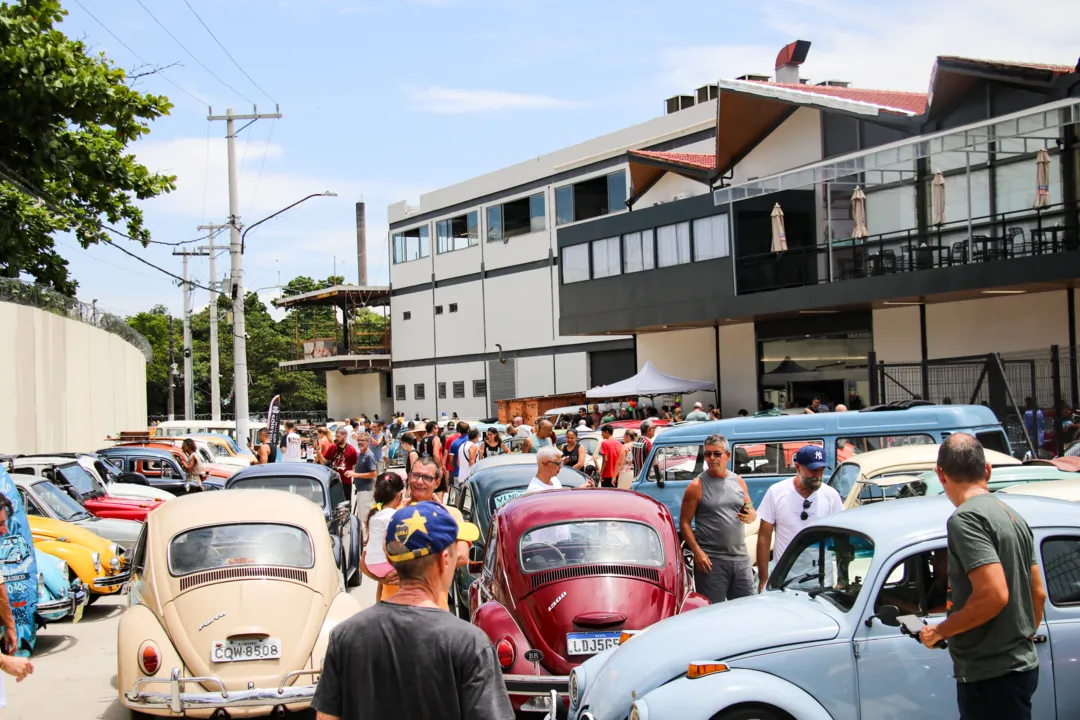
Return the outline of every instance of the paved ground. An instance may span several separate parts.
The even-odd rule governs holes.
[[[86,609],[83,619],[77,624],[66,622],[52,624],[39,634],[33,660],[36,672],[20,684],[8,676],[3,677],[9,706],[0,713],[5,720],[39,720],[53,718],[68,720],[129,720],[131,714],[119,703],[116,687],[116,641],[118,620],[128,601],[126,596],[115,599],[105,599]],[[366,608],[373,604],[376,585],[366,578],[361,586],[350,591]]]

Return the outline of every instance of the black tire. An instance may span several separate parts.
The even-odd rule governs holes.
[[[102,596],[102,595],[95,593],[89,593],[87,604],[88,606],[96,603]]]
[[[791,716],[767,706],[761,705],[756,705],[752,706],[743,706],[730,711],[718,713],[713,716],[712,720],[791,720]]]
[[[346,579],[346,588],[352,588],[359,587],[361,584],[363,579],[363,575],[358,566],[354,570],[352,575]]]

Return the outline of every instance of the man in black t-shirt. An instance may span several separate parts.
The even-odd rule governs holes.
[[[459,554],[479,537],[479,530],[472,523],[459,522],[439,503],[425,501],[399,509],[391,519],[386,532],[386,555],[399,577],[400,589],[393,597],[355,615],[332,630],[313,704],[318,720],[510,720],[514,716],[492,643],[482,631],[441,608],[439,600],[445,598],[452,584]]]

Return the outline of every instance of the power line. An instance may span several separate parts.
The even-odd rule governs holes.
[[[257,195],[270,145],[271,143],[276,121],[276,119],[272,119],[268,136],[256,181],[249,203],[249,207],[253,207]]]
[[[108,27],[87,9],[80,0],[75,0],[76,4],[111,36],[133,55],[145,65],[150,66],[154,66],[143,58],[128,45]],[[195,95],[172,80],[164,73],[164,69],[160,69],[159,72],[164,80],[182,92],[201,104],[209,106],[208,102]]]
[[[183,0],[185,4],[208,33],[227,56],[246,78],[261,92],[269,99],[276,104],[276,100],[268,94],[242,67],[218,39],[187,0]]]
[[[200,60],[189,50],[178,39],[161,21],[157,19],[141,0],[135,0],[163,31],[171,38],[196,62],[213,77],[219,82],[234,93],[253,105],[256,104],[252,101],[222,79]]]

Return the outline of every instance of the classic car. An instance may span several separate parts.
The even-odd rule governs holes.
[[[274,490],[236,490],[224,493],[190,495],[168,503],[149,517],[133,557],[129,604],[119,622],[117,688],[121,704],[132,710],[159,716],[246,717],[306,709],[312,699],[332,628],[362,609],[358,602],[344,591],[322,509],[305,497]]]
[[[1000,492],[1009,494],[1028,495],[1051,498],[1073,502],[1080,502],[1080,478],[1073,474],[1071,478],[1040,482],[1020,484],[1001,489]]]
[[[38,598],[35,616],[39,628],[45,628],[49,622],[56,622],[70,617],[73,622],[78,622],[81,618],[89,597],[87,586],[77,577],[69,579],[70,572],[65,561],[49,554],[35,547],[38,575]]]
[[[125,549],[132,548],[139,535],[142,523],[132,520],[101,518],[93,515],[69,494],[50,481],[39,477],[15,472],[12,477],[19,491],[26,509],[27,515],[31,518],[37,517],[48,518],[75,525]]]
[[[248,422],[248,437],[241,439],[236,436],[236,421],[175,420],[158,423],[153,429],[153,438],[170,437],[180,437],[199,434],[214,434],[227,436],[232,442],[235,449],[241,453],[257,442],[258,432],[268,426],[263,422]]]
[[[270,489],[286,491],[309,499],[321,508],[334,544],[334,557],[348,587],[360,586],[363,576],[359,568],[361,537],[362,533],[360,520],[351,513],[345,491],[337,472],[329,467],[317,464],[291,462],[251,466],[239,472],[226,482],[225,489]]]
[[[256,458],[248,449],[240,450],[228,435],[211,433],[198,433],[187,436],[197,441],[205,442],[209,449],[213,451],[217,462],[232,462],[242,467],[256,463]],[[232,461],[226,461],[225,458],[232,458]]]
[[[237,464],[231,461],[227,463],[219,463],[214,455],[205,442],[195,441],[197,453],[208,476],[218,478],[223,481],[230,477],[242,467],[247,467],[251,463],[243,462]],[[155,438],[150,441],[145,441],[120,443],[115,447],[139,447],[166,450],[170,450],[178,460],[182,457],[182,438]]]
[[[220,490],[225,483],[222,479],[212,476],[203,482],[202,486],[187,481],[186,476],[179,462],[180,451],[170,446],[166,449],[129,445],[123,445],[99,450],[95,453],[121,472],[139,473],[146,478],[151,487],[167,491],[175,495],[183,495],[204,490]]]
[[[511,500],[523,494],[536,473],[536,456],[531,454],[505,454],[484,459],[475,464],[466,483],[460,486],[451,486],[446,503],[460,510],[464,519],[477,525],[480,530],[480,536],[470,549],[470,561],[483,561],[487,528],[496,511]],[[449,609],[463,619],[469,619],[468,600],[469,588],[479,575],[466,565],[457,569],[449,600]],[[570,468],[563,468],[557,477],[564,487],[578,487],[586,482],[587,478],[579,472]]]
[[[941,496],[874,504],[809,522],[779,560],[765,592],[659,623],[610,652],[587,661],[571,675],[571,717],[610,720],[614,718],[758,719],[922,718],[956,718],[955,683],[949,652],[929,649],[899,631],[897,616],[907,613],[930,625],[944,620],[947,597],[946,521],[955,508]],[[1050,661],[1080,653],[1080,639],[1073,630],[1080,616],[1080,583],[1073,568],[1080,549],[1080,507],[1060,501],[1004,494],[1001,499],[1028,520],[1034,534],[1038,558],[1049,595],[1043,622],[1035,634],[1040,676],[1033,702],[1032,718],[1072,718],[1080,716],[1080,696],[1074,690],[1080,671],[1074,664]],[[752,633],[731,632],[731,628],[754,628]],[[812,563],[826,571],[804,572]]]
[[[640,631],[665,618],[707,605],[709,601],[691,590],[689,574],[681,558],[679,540],[669,511],[660,503],[629,490],[581,489],[537,493],[517,498],[503,507],[491,522],[481,576],[470,589],[471,622],[485,632],[494,646],[514,708],[522,712],[552,710],[551,690],[565,696],[571,669],[588,657],[617,645],[624,631]]]
[[[30,514],[28,518],[35,548],[64,561],[73,573],[90,591],[88,602],[93,603],[101,596],[118,593],[128,581],[129,555],[124,548],[76,525],[58,520]]]
[[[168,500],[174,498],[174,494],[164,490],[151,487],[146,477],[138,473],[128,472],[122,472],[103,457],[89,453],[78,453],[77,457],[80,464],[96,481],[99,486],[110,496],[143,500]]]
[[[83,467],[77,458],[50,456],[21,456],[11,460],[9,466],[14,474],[31,474],[48,480],[66,492],[93,515],[102,518],[143,522],[147,514],[164,502],[159,500],[112,497],[97,483],[95,477]]]
[[[834,488],[844,500],[845,509],[856,507],[863,503],[883,500],[885,492],[894,493],[902,486],[888,481],[891,476],[910,476],[933,470],[936,465],[940,444],[913,444],[904,446],[894,447],[855,454],[840,464],[828,479],[827,484]],[[991,450],[985,450],[986,461],[996,468],[1021,465],[1021,461],[1009,455]]]

